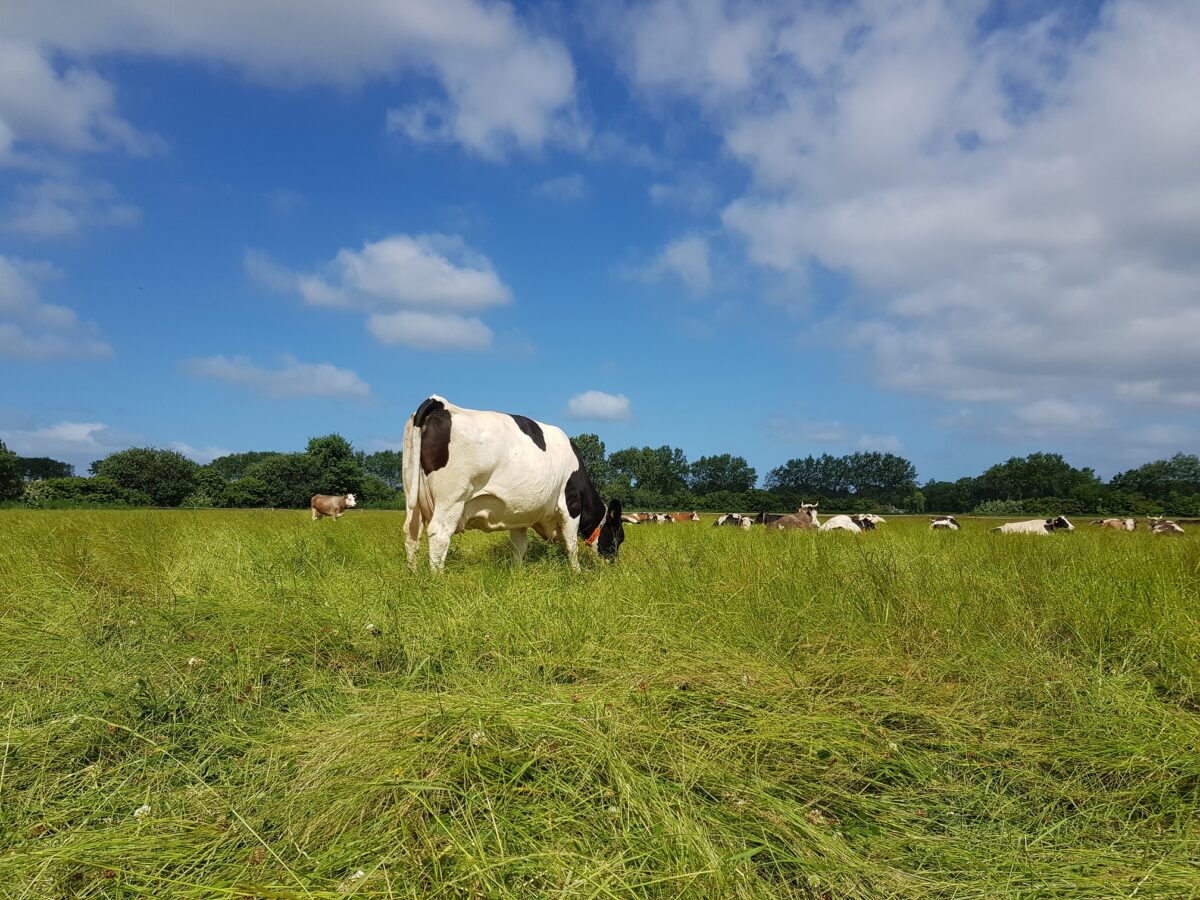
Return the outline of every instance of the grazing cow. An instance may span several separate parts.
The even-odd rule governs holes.
[[[694,511],[689,513],[677,513],[671,514],[671,518],[676,522],[684,522],[689,521],[700,522],[700,517],[698,513]]]
[[[1133,532],[1136,528],[1136,521],[1132,518],[1109,518],[1105,519],[1092,521],[1091,524],[1097,525],[1102,529]]]
[[[863,530],[853,517],[846,515],[837,515],[830,518],[819,526],[819,530],[823,532],[831,531],[842,530],[854,533],[859,533]]]
[[[797,513],[779,517],[766,527],[772,530],[812,530],[820,527],[817,511],[818,504],[802,504]]]
[[[960,530],[959,524],[954,516],[940,516],[931,518],[930,530]]]
[[[572,568],[579,572],[578,541],[594,546],[604,559],[615,560],[624,537],[621,504],[615,498],[606,508],[574,446],[561,429],[522,416],[461,408],[434,394],[424,401],[406,423],[403,454],[403,477],[406,500],[405,543],[409,565],[414,569],[423,527],[428,529],[430,568],[442,572],[451,536],[469,529],[491,532],[507,529],[518,560],[523,559],[527,544],[527,529],[532,527],[544,540],[564,543]]]
[[[1166,520],[1161,516],[1148,519],[1152,534],[1166,536],[1179,536],[1185,534],[1184,529],[1174,521],[1170,520]]]
[[[356,499],[353,493],[343,495],[325,495],[319,494],[312,497],[310,503],[312,521],[331,515],[335,520],[341,517],[347,509],[356,507]]]
[[[994,532],[1048,535],[1056,530],[1074,531],[1074,527],[1063,515],[1052,518],[1031,520],[1008,523],[990,530]]]

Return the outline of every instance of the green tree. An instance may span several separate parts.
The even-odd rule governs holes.
[[[1183,496],[1200,495],[1200,457],[1193,454],[1177,453],[1169,459],[1155,461],[1119,474],[1113,477],[1110,484],[1116,490],[1137,494],[1161,502],[1174,493]]]
[[[1100,480],[1090,468],[1075,469],[1058,453],[1032,453],[1025,457],[1013,457],[1003,463],[992,466],[977,479],[977,494],[980,500],[1018,500],[1055,497],[1065,498],[1099,484]]]
[[[363,473],[362,466],[349,441],[336,433],[309,439],[305,452],[315,465],[317,473],[315,493],[338,494],[361,492]]]
[[[24,480],[29,481],[50,478],[62,478],[74,476],[74,469],[73,465],[46,457],[19,457],[19,468],[21,476]]]
[[[701,457],[690,465],[689,485],[692,492],[701,496],[718,492],[744,493],[751,490],[757,482],[757,473],[743,457],[726,454]]]
[[[615,452],[608,457],[612,480],[617,486],[636,488],[641,491],[665,497],[681,494],[686,491],[689,466],[682,450],[664,445],[658,448],[645,447],[639,448],[629,448]]]
[[[242,477],[246,469],[253,464],[271,456],[278,455],[278,451],[250,451],[248,452],[229,454],[213,460],[207,467],[214,471],[227,481],[235,481]]]
[[[24,486],[19,464],[19,457],[7,448],[4,443],[0,440],[0,500],[11,500],[19,498],[22,494]]]
[[[273,454],[258,461],[246,468],[242,477],[231,485],[231,498],[237,505],[285,508],[304,508],[308,506],[312,496],[318,493],[335,493],[321,488],[322,472],[316,458],[307,453]]]
[[[595,433],[584,433],[572,437],[571,441],[583,463],[594,485],[603,490],[613,478],[606,454],[604,442]]]
[[[148,495],[155,506],[176,506],[195,489],[195,477],[200,466],[177,451],[152,448],[133,448],[112,454],[91,464],[91,474],[107,477],[127,490],[137,491]]]
[[[403,489],[403,475],[402,454],[398,451],[389,449],[369,454],[359,454],[360,463],[364,473],[379,478],[394,490],[399,491]]]

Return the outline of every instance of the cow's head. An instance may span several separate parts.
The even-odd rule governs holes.
[[[352,493],[345,494],[346,506],[352,508],[356,506],[356,496]]]
[[[616,561],[619,555],[620,547],[624,540],[624,534],[622,518],[622,505],[618,499],[613,499],[608,505],[606,517],[596,543],[596,549],[600,556],[610,561]]]
[[[1046,527],[1048,531],[1059,530],[1073,531],[1074,527],[1063,515],[1046,519]]]

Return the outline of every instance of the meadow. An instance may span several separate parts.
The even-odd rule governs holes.
[[[964,520],[963,532],[928,532],[925,520],[894,520],[869,535],[764,532],[694,525],[630,526],[619,564],[607,567],[587,552],[583,574],[572,576],[562,552],[533,538],[525,567],[511,566],[506,535],[456,536],[444,577],[406,570],[398,512],[362,511],[312,524],[306,511],[12,511],[0,511],[0,897],[801,897],[1200,897],[1200,543],[1194,530],[1178,539],[1080,529],[1043,538],[988,534],[989,522]]]

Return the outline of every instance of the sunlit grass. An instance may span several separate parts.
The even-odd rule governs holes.
[[[1200,896],[1200,541],[1087,531],[1036,538],[988,534],[987,523],[965,521],[963,533],[928,532],[924,520],[894,520],[872,535],[746,532],[694,524],[632,527],[617,567],[593,563],[573,577],[562,553],[533,539],[525,568],[511,566],[506,535],[456,537],[443,578],[404,567],[400,512],[360,512],[313,524],[303,512],[0,511],[0,897],[324,897],[527,896],[796,897]]]

